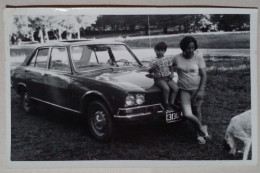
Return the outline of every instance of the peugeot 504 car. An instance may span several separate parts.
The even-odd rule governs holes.
[[[166,112],[162,105],[162,97],[161,90],[155,86],[152,78],[147,76],[148,69],[125,44],[117,42],[78,41],[76,42],[61,42],[49,45],[45,45],[37,47],[30,57],[29,55],[21,65],[15,68],[11,73],[11,80],[12,86],[21,97],[23,110],[29,113],[33,111],[35,102],[40,102],[83,115],[88,121],[87,125],[95,138],[100,141],[108,141],[113,137],[114,127],[118,124],[146,123],[160,119],[164,119],[167,122],[177,122],[184,119],[180,110],[170,112]]]

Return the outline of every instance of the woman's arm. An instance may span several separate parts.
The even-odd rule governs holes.
[[[171,78],[175,77],[174,76],[174,72],[176,67],[176,61],[175,63],[176,58],[174,56],[170,58],[170,64],[169,68],[171,72]]]
[[[155,61],[153,60],[152,59],[149,63],[149,67],[151,68],[148,68],[148,72],[151,73],[153,73],[155,69]]]
[[[206,69],[207,68],[203,68],[199,69],[199,74],[201,77],[200,82],[196,95],[197,98],[203,98],[206,85],[207,78]]]

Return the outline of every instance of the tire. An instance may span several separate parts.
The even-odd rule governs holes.
[[[95,101],[90,104],[90,105],[88,113],[88,126],[93,137],[99,141],[103,142],[107,142],[111,140],[112,139],[114,127],[113,126],[113,122],[110,111],[108,109],[106,104],[101,101]]]
[[[33,112],[34,112],[34,105],[32,101],[29,96],[28,92],[26,90],[24,93],[23,91],[22,98],[22,107],[25,112],[29,114]]]

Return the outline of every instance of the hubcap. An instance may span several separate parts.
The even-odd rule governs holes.
[[[93,122],[93,126],[95,130],[98,135],[103,135],[105,130],[106,122],[106,116],[104,111],[102,110],[96,110],[94,113],[93,117],[92,118]]]

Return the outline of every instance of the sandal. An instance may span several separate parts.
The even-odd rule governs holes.
[[[203,145],[207,142],[206,141],[204,138],[205,137],[199,136],[197,138],[197,143]]]

